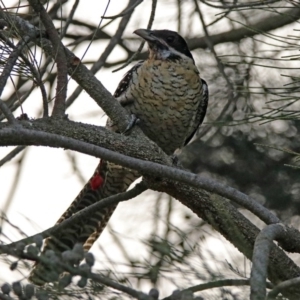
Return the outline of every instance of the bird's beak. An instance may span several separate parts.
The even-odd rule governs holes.
[[[144,39],[145,41],[150,42],[156,41],[158,39],[152,34],[154,33],[150,30],[144,29],[138,29],[133,32],[134,33]]]

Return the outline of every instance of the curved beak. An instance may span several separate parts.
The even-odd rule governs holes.
[[[142,38],[146,41],[148,42],[152,42],[158,39],[154,36],[152,31],[147,29],[138,29],[133,32],[134,33]]]

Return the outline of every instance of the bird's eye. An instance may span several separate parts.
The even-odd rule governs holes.
[[[174,40],[175,39],[174,36],[168,36],[167,38],[167,42],[170,43],[172,43]]]

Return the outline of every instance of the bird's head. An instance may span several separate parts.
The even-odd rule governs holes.
[[[190,59],[194,61],[191,53],[189,49],[185,40],[176,32],[168,30],[155,30],[139,29],[134,31],[134,33],[141,37],[148,43],[149,49],[149,57],[153,59],[159,59],[163,60],[172,59]]]

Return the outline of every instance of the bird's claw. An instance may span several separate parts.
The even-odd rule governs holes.
[[[128,124],[124,132],[123,133],[123,134],[127,134],[135,125],[139,123],[140,119],[136,116],[137,115],[131,114],[129,123]]]
[[[171,157],[172,163],[174,167],[181,167],[181,164],[177,155],[175,154],[173,154],[169,157]]]

